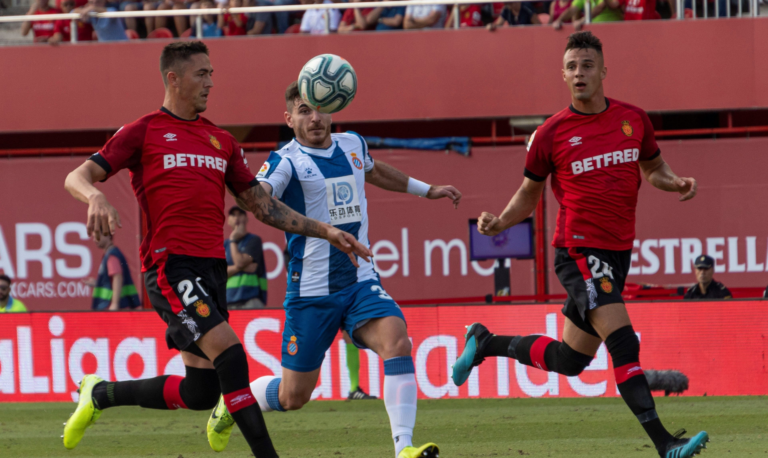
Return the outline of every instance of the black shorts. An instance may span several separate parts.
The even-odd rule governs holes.
[[[166,259],[145,272],[145,285],[151,304],[168,326],[166,333],[166,341],[169,349],[176,349],[190,352],[203,358],[207,358],[195,343],[200,337],[219,324],[228,320],[226,296],[227,268],[225,259],[193,257],[189,256],[169,254]]]
[[[621,295],[623,291],[631,260],[631,250],[619,251],[578,247],[578,248],[555,248],[555,271],[558,278],[569,295],[561,312],[574,323],[580,329],[594,336],[599,336],[587,318],[587,311],[604,305],[616,303],[624,303]]]

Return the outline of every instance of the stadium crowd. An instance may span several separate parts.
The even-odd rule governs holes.
[[[423,5],[403,7],[355,8],[270,13],[203,15],[202,37],[213,37],[295,33],[321,34],[418,29],[452,28],[455,23],[454,15],[459,14],[459,27],[485,27],[492,31],[499,27],[530,25],[548,25],[560,30],[564,23],[572,23],[578,31],[585,22],[585,0],[542,1],[460,5],[457,9],[451,5]],[[89,17],[91,12],[175,10],[222,7],[226,9],[247,6],[264,6],[321,3],[333,3],[333,0],[192,0],[34,0],[27,14],[36,15],[76,12],[83,16],[77,23],[77,41],[114,41],[143,38],[161,38],[188,37],[196,35],[194,16],[154,17],[114,19]],[[675,17],[675,0],[589,0],[593,22],[665,19]],[[21,33],[24,37],[33,32],[35,42],[57,43],[70,40],[70,20],[23,22]],[[697,14],[701,17],[707,4],[707,16],[714,17],[716,1],[720,16],[726,16],[726,2],[731,1],[731,14],[735,16],[740,1],[745,12],[749,9],[748,0],[685,0],[685,17],[692,17],[693,1],[698,1]],[[363,0],[348,0],[355,3]]]

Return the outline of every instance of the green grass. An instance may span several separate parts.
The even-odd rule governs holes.
[[[441,457],[604,457],[657,457],[650,441],[621,399],[529,399],[420,401],[415,442],[435,441],[441,448]],[[65,450],[61,442],[62,426],[75,404],[43,403],[39,404],[0,404],[0,457],[171,457],[249,457],[250,451],[236,427],[229,448],[218,455],[208,447],[205,431],[208,413],[183,411],[166,412],[130,407],[106,410],[75,450]],[[388,419],[382,401],[312,402],[299,412],[266,414],[268,426],[281,457],[373,457],[392,458],[393,452]],[[703,429],[708,431],[712,439],[704,458],[726,457],[768,456],[768,397],[706,397],[702,398],[657,398],[659,414],[670,432],[685,427],[692,435]]]

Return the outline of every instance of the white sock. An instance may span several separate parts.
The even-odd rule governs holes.
[[[397,375],[384,375],[384,400],[387,412],[389,416],[395,448],[395,456],[397,457],[402,449],[408,446],[412,446],[412,439],[417,409],[417,387],[414,373],[408,373]]]
[[[269,412],[274,410],[269,406],[267,401],[267,397],[266,393],[267,387],[271,381],[277,377],[271,376],[263,376],[251,382],[250,386],[251,390],[257,401],[263,413],[264,412]]]

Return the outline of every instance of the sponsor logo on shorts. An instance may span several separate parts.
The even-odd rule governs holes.
[[[209,134],[210,143],[216,148],[220,150],[221,149],[221,145],[217,138],[212,135]]]
[[[231,399],[229,403],[229,407],[231,407],[243,402],[247,401],[253,398],[251,394],[245,394],[239,395]]]
[[[291,355],[292,356],[297,354],[298,350],[297,340],[296,336],[291,336],[290,341],[287,346],[287,350],[290,356]]]
[[[589,305],[589,309],[591,310],[597,307],[597,301],[596,303],[597,295],[597,291],[594,285],[592,278],[585,280],[588,297]]]
[[[201,317],[206,318],[210,316],[210,309],[208,305],[202,300],[198,300],[193,304],[196,310],[196,313]]]
[[[633,129],[629,122],[625,120],[626,121],[622,121],[622,125],[621,129],[624,134],[630,138],[633,134]]]
[[[358,158],[357,157],[355,152],[351,153],[352,161],[353,165],[359,170],[363,168],[363,164],[361,160]]]
[[[611,282],[605,277],[604,277],[600,279],[600,286],[602,290],[604,293],[609,294],[613,292],[613,286]]]
[[[191,333],[194,334],[193,340],[198,340],[201,334],[198,330],[196,322],[191,318],[187,315],[185,310],[181,310],[177,315],[181,320],[182,324],[186,326]]]

